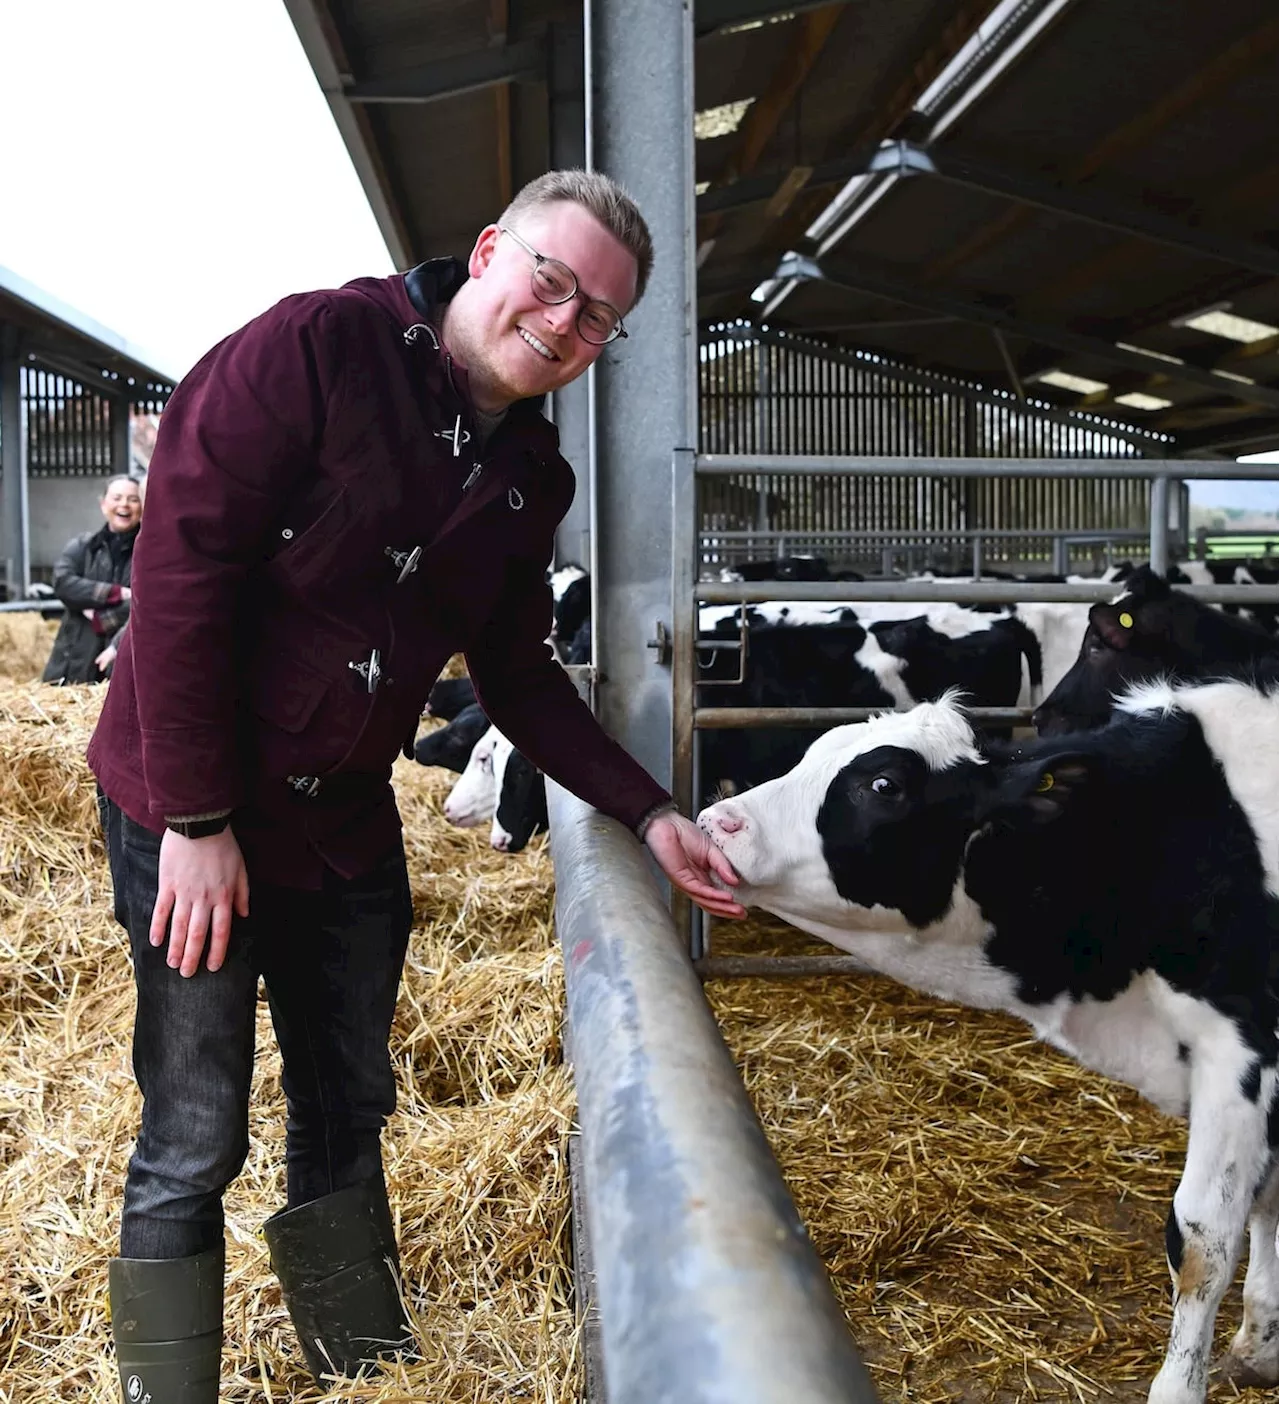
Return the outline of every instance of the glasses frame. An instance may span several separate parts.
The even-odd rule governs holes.
[[[583,341],[592,346],[607,346],[617,340],[629,337],[621,313],[611,304],[602,299],[590,297],[582,291],[576,273],[560,260],[554,259],[539,252],[510,227],[498,225],[499,233],[508,235],[513,241],[534,259],[534,267],[530,276],[531,289],[538,300],[546,305],[562,305],[576,298],[580,298],[584,301],[575,319],[575,326]],[[616,329],[606,341],[594,341],[583,333],[581,325],[582,312],[592,303],[599,303],[608,308],[617,318]],[[537,271],[545,264],[554,264],[567,272],[572,282],[572,290],[563,297],[556,299],[547,298],[540,292],[536,280]]]

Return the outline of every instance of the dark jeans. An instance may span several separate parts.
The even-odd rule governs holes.
[[[287,1110],[286,1169],[290,1208],[381,1174],[380,1131],[396,1102],[388,1039],[413,914],[402,848],[368,875],[350,881],[329,873],[319,893],[250,884],[250,918],[234,918],[225,964],[213,974],[203,965],[187,980],[166,965],[167,944],[152,948],[147,934],[157,892],[160,837],[133,822],[105,797],[99,798],[115,894],[115,917],[129,933],[138,996],[132,1062],[144,1099],[141,1130],[127,1171],[120,1255],[132,1258],[174,1258],[202,1253],[223,1240],[223,1191],[241,1169],[248,1151],[248,1115],[259,977],[265,986],[282,1059]]]

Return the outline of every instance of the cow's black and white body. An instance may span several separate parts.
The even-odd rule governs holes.
[[[1114,698],[1128,685],[1164,676],[1187,680],[1251,674],[1261,682],[1274,681],[1277,658],[1277,638],[1248,618],[1224,613],[1174,589],[1145,565],[1128,576],[1123,593],[1111,602],[1091,606],[1075,661],[1036,710],[1034,722],[1041,735],[1058,733],[1103,725],[1113,710]]]
[[[1231,1362],[1243,1378],[1277,1379],[1276,1157],[1277,911],[1277,710],[1275,693],[1228,682],[1198,685],[1146,684],[1129,694],[1102,730],[983,751],[961,709],[951,698],[827,733],[790,774],[705,810],[698,820],[742,875],[739,899],[774,912],[912,987],[981,1008],[1006,1009],[1087,1066],[1129,1083],[1160,1108],[1189,1120],[1188,1157],[1168,1220],[1167,1249],[1176,1298],[1168,1354],[1148,1396],[1154,1404],[1196,1404],[1204,1398],[1215,1315],[1248,1228],[1250,1244],[1244,1323],[1233,1341]]]
[[[717,642],[737,638],[740,628],[735,607],[706,607],[700,612],[699,705],[733,707],[879,707],[904,709],[958,687],[974,705],[1010,706],[1036,699],[1041,679],[1039,645],[1031,630],[1010,611],[979,611],[951,604],[828,604],[793,602],[749,606],[745,676],[738,682],[740,653]],[[777,776],[796,763],[819,732],[813,729],[780,728],[761,731],[714,731],[703,738],[703,771],[709,788],[727,783],[740,790]]]

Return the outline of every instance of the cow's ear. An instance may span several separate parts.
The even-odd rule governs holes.
[[[1059,756],[1046,758],[1036,766],[1028,768],[1027,776],[1028,782],[1022,801],[1027,811],[1037,823],[1049,822],[1059,817],[1072,801],[1073,796],[1089,783],[1090,769],[1087,758],[1077,755],[1064,754]]]
[[[1135,607],[1131,601],[1125,599],[1116,604],[1096,604],[1089,611],[1089,622],[1112,650],[1125,651],[1130,647],[1137,625]]]

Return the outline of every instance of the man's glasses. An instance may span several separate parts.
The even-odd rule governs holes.
[[[535,260],[530,282],[535,296],[545,304],[560,305],[576,297],[584,298],[576,319],[577,330],[586,342],[595,345],[606,345],[618,338],[627,336],[620,313],[611,305],[603,301],[586,298],[580,291],[576,276],[566,264],[542,255],[511,229],[504,226],[498,226],[500,232],[508,235]]]

